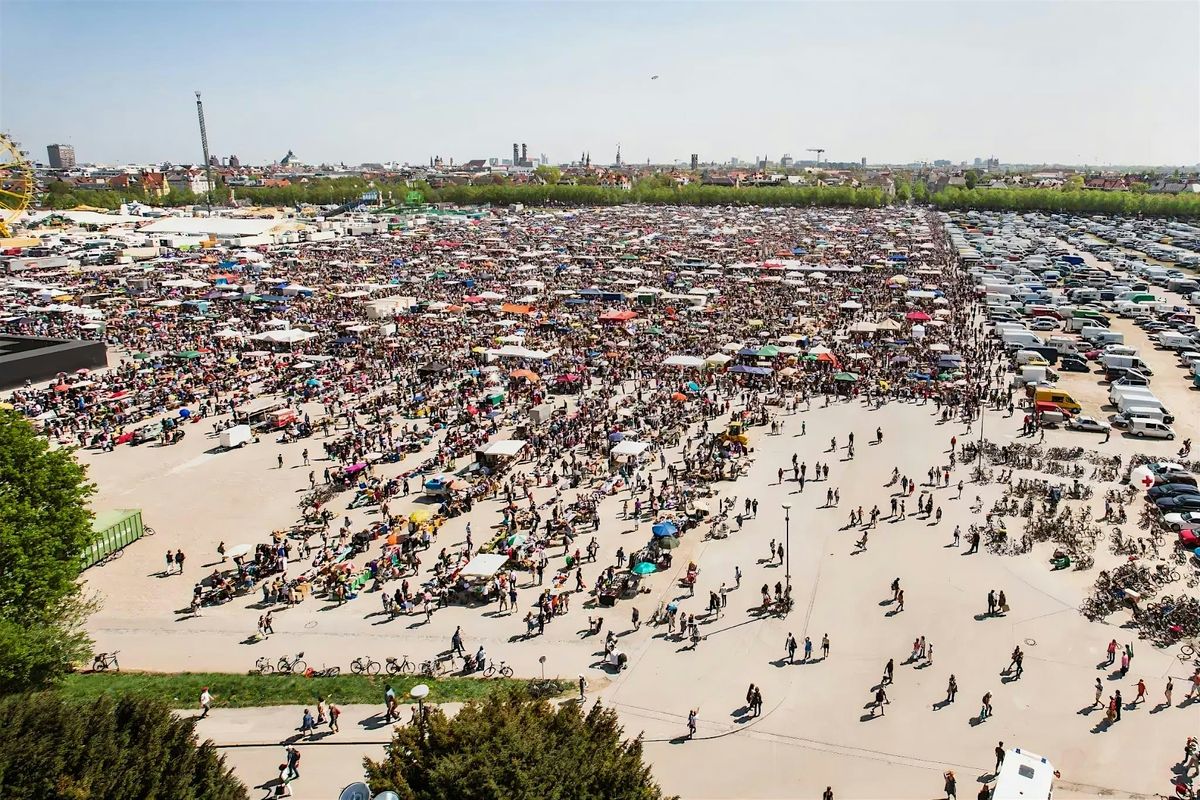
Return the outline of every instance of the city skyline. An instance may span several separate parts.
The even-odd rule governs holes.
[[[619,142],[625,163],[721,162],[755,155],[812,160],[807,148],[821,147],[830,162],[909,163],[949,159],[953,164],[999,154],[1004,163],[1192,165],[1200,161],[1200,77],[1191,62],[1200,6],[1189,3],[939,3],[473,4],[341,4],[334,24],[322,4],[240,4],[54,3],[4,2],[0,41],[1,126],[35,155],[51,144],[73,144],[80,163],[202,163],[193,91],[203,91],[212,153],[256,164],[277,161],[291,149],[306,163],[426,162],[434,154],[457,161],[504,156],[507,143],[518,140],[554,163],[568,163],[589,150],[594,164],[612,163]],[[150,62],[98,58],[84,43],[119,36],[167,43],[211,28],[213,13],[232,33],[182,59]],[[1137,59],[1119,58],[1133,47]]]

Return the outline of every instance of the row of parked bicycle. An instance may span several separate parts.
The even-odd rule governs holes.
[[[412,661],[406,655],[399,658],[387,657],[382,664],[368,656],[354,659],[350,664],[350,672],[356,675],[376,675],[383,671],[390,675],[419,675],[433,677],[444,672],[445,659],[429,659],[419,662]],[[255,664],[255,671],[261,675],[276,674],[300,674],[310,677],[333,677],[341,674],[341,668],[336,666],[311,669],[304,660],[302,651],[294,657],[282,656],[275,662],[266,657],[259,658]],[[489,660],[480,672],[484,678],[496,677],[511,678],[514,670],[503,661],[494,662]]]

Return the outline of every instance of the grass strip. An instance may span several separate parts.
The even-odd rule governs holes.
[[[345,674],[334,677],[307,678],[301,675],[262,675],[255,673],[182,673],[102,672],[69,674],[58,689],[68,699],[82,703],[91,701],[104,694],[133,694],[153,697],[177,709],[197,708],[202,689],[207,686],[214,699],[214,707],[237,708],[288,705],[313,705],[320,698],[342,705],[355,704],[383,704],[385,688],[390,685],[401,703],[415,702],[407,693],[415,684],[424,683],[430,688],[427,703],[465,702],[505,688],[525,685],[527,681],[512,679],[486,679],[455,677],[435,678],[406,675],[389,676],[381,675],[372,676]],[[560,692],[565,691],[566,682],[559,682]]]

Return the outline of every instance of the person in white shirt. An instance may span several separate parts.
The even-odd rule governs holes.
[[[203,687],[200,697],[200,706],[202,710],[200,717],[202,719],[206,717],[211,709],[212,699],[213,699],[208,687]]]

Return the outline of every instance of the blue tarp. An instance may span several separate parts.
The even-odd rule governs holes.
[[[761,376],[770,375],[772,371],[770,368],[741,365],[738,365],[731,368],[729,372],[734,373],[758,375]]]

